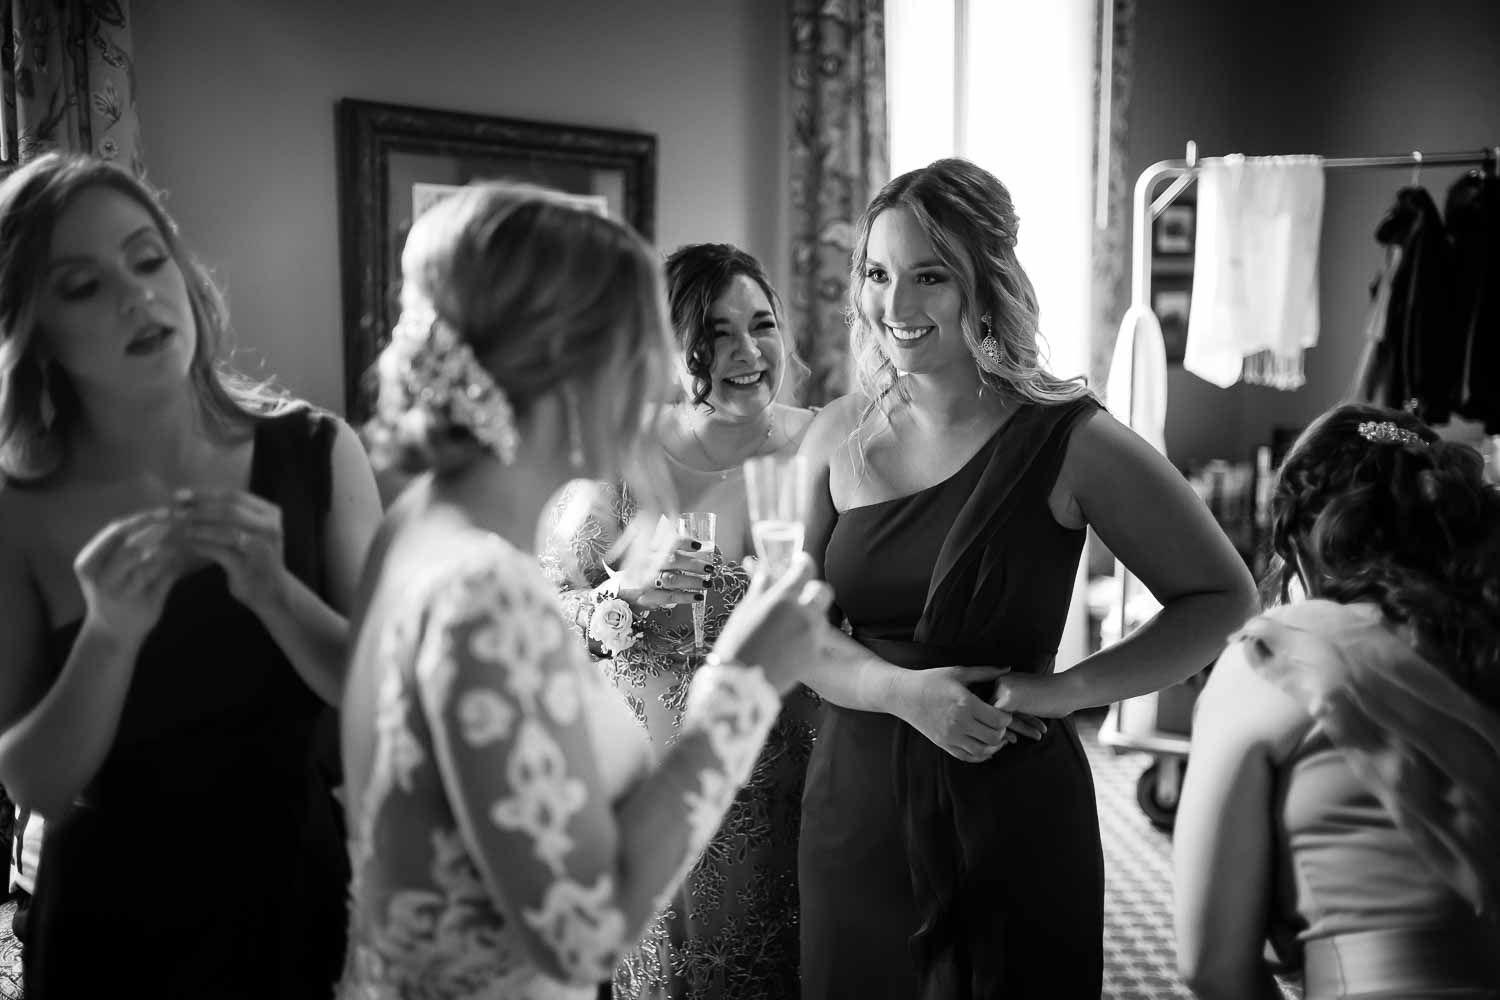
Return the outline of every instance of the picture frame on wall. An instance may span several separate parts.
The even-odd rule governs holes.
[[[421,213],[470,182],[486,180],[510,180],[540,184],[572,196],[581,207],[626,222],[648,241],[655,237],[657,136],[648,133],[344,99],[335,108],[343,311],[345,417],[357,426],[371,415],[374,401],[371,372],[399,313],[400,257],[410,225]]]
[[[1181,365],[1184,359],[1191,303],[1191,276],[1180,278],[1155,277],[1153,281],[1150,306],[1160,325],[1166,350],[1166,358],[1169,365]]]
[[[1174,259],[1190,261],[1195,250],[1196,222],[1196,205],[1190,202],[1176,202],[1165,207],[1155,221],[1153,227],[1153,254],[1158,258],[1164,260]]]

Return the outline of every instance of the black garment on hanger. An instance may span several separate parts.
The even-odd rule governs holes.
[[[1460,355],[1452,408],[1461,416],[1484,424],[1486,434],[1500,434],[1500,177],[1475,170],[1462,177],[1449,190],[1444,211],[1454,270],[1453,321]]]
[[[1395,202],[1375,230],[1376,241],[1387,247],[1387,268],[1375,284],[1375,309],[1385,313],[1370,316],[1369,331],[1378,339],[1359,379],[1360,394],[1367,400],[1396,409],[1409,409],[1430,423],[1444,423],[1450,418],[1462,357],[1452,321],[1452,252],[1436,204],[1424,188],[1410,186],[1400,189]],[[1389,284],[1388,300],[1382,301],[1381,284]]]

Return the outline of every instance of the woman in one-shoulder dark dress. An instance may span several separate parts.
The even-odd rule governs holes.
[[[1022,740],[982,763],[960,763],[894,716],[832,708],[823,716],[804,797],[802,870],[814,872],[823,891],[803,889],[803,922],[835,929],[819,946],[897,957],[894,967],[871,960],[856,995],[921,996],[916,980],[897,990],[914,928],[889,920],[893,901],[916,913],[919,899],[940,893],[948,902],[946,912],[923,911],[932,920],[918,946],[938,952],[988,940],[997,945],[967,958],[992,986],[1007,982],[1037,995],[1078,996],[1098,986],[1098,937],[1102,923],[1102,858],[1091,773],[1070,719],[1052,724],[1040,741]],[[1005,664],[1020,672],[1050,673],[1067,612],[1085,532],[1058,526],[1046,505],[1072,426],[1098,407],[1089,398],[1055,407],[1029,406],[983,446],[956,475],[914,494],[846,510],[832,529],[824,569],[858,642],[891,664],[913,669],[956,664]],[[845,974],[811,996],[838,996],[854,985]],[[1006,911],[1004,899],[1027,900],[1024,915]],[[1006,961],[1014,954],[1052,957],[1043,963]],[[912,856],[921,865],[891,864]],[[1005,979],[1006,964],[1022,975]],[[1045,801],[1046,809],[1015,807]]]
[[[1035,299],[1014,254],[1015,217],[1003,185],[973,164],[948,159],[898,178],[877,195],[860,226],[852,294],[862,391],[825,407],[804,441],[815,483],[807,546],[824,568],[859,650],[816,670],[808,682],[827,700],[806,783],[799,864],[804,999],[885,998],[892,1000],[1096,1000],[1102,987],[1103,869],[1092,778],[1069,713],[1165,686],[1201,668],[1254,605],[1253,581],[1200,500],[1164,459],[1110,417],[1081,385],[1052,377],[1037,367]],[[1054,667],[1088,525],[1152,588],[1165,610],[1126,641],[1055,675]]]

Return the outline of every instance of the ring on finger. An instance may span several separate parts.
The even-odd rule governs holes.
[[[655,581],[655,588],[661,590],[667,590],[666,575],[663,573],[658,576]]]

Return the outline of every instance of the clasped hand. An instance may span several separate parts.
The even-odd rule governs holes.
[[[259,496],[237,490],[184,490],[177,493],[170,504],[132,514],[109,523],[86,544],[73,563],[89,614],[96,624],[121,637],[139,641],[157,622],[172,584],[196,564],[215,563],[224,569],[232,596],[260,615],[268,612],[286,598],[288,575],[283,558],[283,536],[280,508]]]
[[[932,742],[955,758],[965,762],[981,762],[989,759],[1001,749],[1023,737],[1038,741],[1046,732],[1046,724],[1031,715],[999,708],[976,695],[970,688],[974,685],[1003,678],[1009,673],[1009,668],[982,666],[953,666],[910,671],[903,679],[906,683],[900,716]]]

